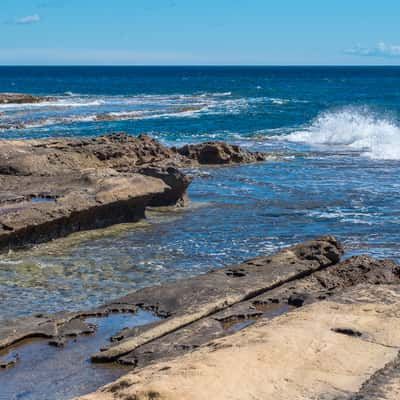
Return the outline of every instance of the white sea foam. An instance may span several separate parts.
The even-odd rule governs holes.
[[[12,104],[14,103],[6,104],[1,104],[0,109],[20,110],[24,110],[39,109],[51,107],[57,108],[58,107],[63,108],[84,107],[88,107],[99,106],[105,104],[105,101],[101,99],[79,99],[71,100],[71,97],[65,97],[63,98],[57,99],[50,101],[45,101],[38,103],[32,103]]]
[[[365,155],[374,159],[400,160],[400,128],[398,124],[387,118],[378,117],[368,110],[364,110],[349,108],[340,111],[323,113],[312,122],[311,125],[302,130],[296,131],[282,137],[284,139],[293,142],[301,142],[313,145],[360,151]]]

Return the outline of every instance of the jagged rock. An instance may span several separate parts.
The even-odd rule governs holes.
[[[89,168],[109,167],[122,172],[130,172],[137,167],[149,165],[180,166],[184,164],[183,158],[171,149],[162,145],[147,135],[141,135],[137,137],[125,134],[112,134],[93,138],[73,139],[62,138],[58,139],[0,141],[0,174],[27,175],[53,175],[63,173],[70,170],[77,171]]]
[[[183,156],[196,161],[200,164],[227,164],[250,163],[262,161],[266,160],[268,156],[264,153],[258,152],[249,152],[236,145],[232,145],[222,142],[218,142],[210,142],[186,145],[177,149],[177,152]]]
[[[28,140],[0,140],[0,251],[31,243],[38,243],[84,229],[92,229],[122,222],[130,222],[144,216],[144,207],[151,206],[183,205],[186,196],[186,191],[192,179],[176,168],[198,164],[198,160],[181,154],[174,148],[168,148],[147,135],[132,136],[122,133],[88,138]],[[264,159],[260,153],[251,153],[234,146],[218,143],[216,148],[230,155],[226,162],[251,162]],[[216,158],[208,158],[209,163],[219,163]],[[200,157],[201,164],[208,161]],[[150,182],[147,190],[145,182]],[[101,190],[101,195],[95,191]]]
[[[246,163],[266,160],[268,156],[263,153],[254,153],[244,150],[239,147],[217,142],[186,146],[178,150],[164,146],[154,139],[146,135],[133,136],[122,133],[88,138],[29,140],[19,141],[21,140],[0,141],[0,174],[31,175],[52,175],[62,173],[68,170],[79,170],[90,168],[109,167],[124,172],[130,172],[136,168],[152,166],[177,168],[199,164],[215,164]],[[186,152],[182,149],[190,149]]]

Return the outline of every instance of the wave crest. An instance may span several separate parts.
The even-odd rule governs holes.
[[[306,143],[312,145],[320,145],[352,150],[360,151],[365,155],[373,159],[400,160],[400,127],[393,121],[389,119],[376,116],[368,110],[345,109],[340,111],[323,113],[313,121],[311,125],[303,130],[297,131],[284,136],[284,139],[289,141]]]

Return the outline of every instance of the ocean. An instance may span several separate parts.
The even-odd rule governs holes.
[[[251,149],[275,153],[276,159],[264,163],[230,167],[192,169],[186,171],[195,177],[189,191],[191,205],[180,210],[157,210],[149,212],[147,220],[140,223],[109,228],[98,232],[82,233],[26,251],[0,257],[0,320],[28,314],[86,307],[104,302],[138,288],[201,273],[262,254],[271,254],[288,245],[329,233],[343,241],[348,255],[363,254],[400,261],[400,67],[0,67],[0,92],[18,92],[52,96],[47,102],[29,105],[0,105],[0,138],[81,137],[122,131],[134,135],[148,133],[165,144],[178,146],[188,143],[220,139]]]

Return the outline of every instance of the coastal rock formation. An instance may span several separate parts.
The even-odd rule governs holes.
[[[110,169],[99,169],[82,173],[57,175],[48,177],[38,176],[20,176],[0,175],[0,185],[3,189],[0,193],[0,249],[18,248],[27,244],[40,243],[80,230],[100,228],[113,224],[127,222],[134,222],[144,217],[145,207],[155,199],[172,190],[160,179],[138,174],[122,174]]]
[[[25,104],[38,103],[50,100],[50,98],[48,97],[39,96],[35,96],[27,94],[15,93],[0,93],[0,104]]]
[[[0,141],[0,174],[29,175],[52,175],[64,172],[68,170],[79,170],[90,168],[109,167],[121,172],[132,172],[137,168],[151,166],[180,168],[201,164],[209,164],[248,163],[266,160],[269,155],[262,153],[253,153],[242,149],[238,146],[233,146],[218,142],[186,146],[180,149],[166,147],[154,139],[147,135],[132,136],[124,133],[117,133],[93,138],[71,139],[18,140]]]
[[[210,142],[186,145],[177,149],[177,152],[183,156],[198,162],[200,164],[228,164],[251,163],[267,160],[267,154],[259,152],[249,152],[236,145],[232,145],[222,142],[213,141],[215,142]]]
[[[152,165],[164,166],[168,165],[177,167],[184,164],[182,157],[172,150],[146,135],[140,135],[136,137],[125,134],[112,134],[93,138],[69,139],[20,140],[0,141],[0,173],[4,174],[25,175],[53,175],[73,171],[81,171],[88,168],[110,167],[118,171],[131,172],[137,167]]]
[[[159,206],[182,205],[186,197],[186,190],[193,179],[181,172],[178,168],[196,165],[198,161],[204,164],[203,151],[199,152],[199,159],[186,157],[174,149],[166,147],[147,135],[132,136],[127,134],[113,134],[91,138],[28,140],[0,140],[0,251],[16,248],[27,244],[38,243],[62,236],[78,230],[98,228],[117,223],[135,221],[144,216],[144,211],[147,206]],[[231,162],[252,162],[264,159],[260,154],[247,152],[235,146],[216,144],[217,149],[229,149],[223,154],[228,154],[231,148]],[[219,158],[208,158],[209,163],[219,163]]]
[[[94,362],[116,362],[132,366],[134,371],[91,395],[84,396],[81,400],[122,398],[192,399],[203,398],[205,392],[212,399],[231,399],[234,392],[241,399],[259,398],[300,399],[318,398],[343,400],[379,398],[371,395],[385,392],[394,397],[400,365],[398,329],[400,325],[399,303],[400,293],[400,266],[390,260],[376,260],[368,256],[358,256],[340,261],[343,251],[341,244],[333,236],[325,236],[286,249],[272,256],[264,256],[195,277],[139,290],[94,309],[20,318],[0,326],[0,351],[16,345],[25,338],[46,338],[50,345],[64,347],[71,335],[95,334],[93,325],[84,320],[89,317],[147,310],[155,312],[162,319],[139,327],[123,329],[111,338],[111,343],[91,357]],[[237,364],[237,378],[232,379],[232,363]],[[17,362],[24,363],[23,357]]]
[[[0,350],[27,337],[45,337],[52,338],[57,331],[57,337],[64,324],[72,320],[83,316],[98,315],[106,315],[112,311],[120,312],[127,311],[133,312],[140,308],[153,311],[163,319],[158,325],[158,331],[151,334],[161,335],[170,331],[207,316],[236,303],[258,295],[284,283],[310,274],[320,269],[336,263],[343,251],[339,242],[331,236],[327,236],[289,248],[273,256],[263,256],[235,266],[231,266],[210,272],[206,274],[158,286],[142,289],[97,308],[80,312],[62,313],[23,318],[0,326]],[[111,347],[108,351],[100,353],[99,357],[105,359],[109,353],[113,353],[109,359],[114,359],[119,352]],[[132,346],[129,346],[128,351],[122,351],[121,355],[129,352]],[[307,258],[296,254],[305,253]],[[123,337],[129,338],[127,331]]]
[[[276,399],[280,400],[307,399],[395,399],[399,393],[398,366],[400,342],[400,285],[361,285],[342,292],[340,296],[312,304],[270,321],[261,320],[253,326],[221,339],[214,340],[196,350],[175,359],[157,363],[131,373],[90,395],[82,396],[81,400],[104,400],[121,399],[200,400],[207,398],[218,400],[233,399]]]

